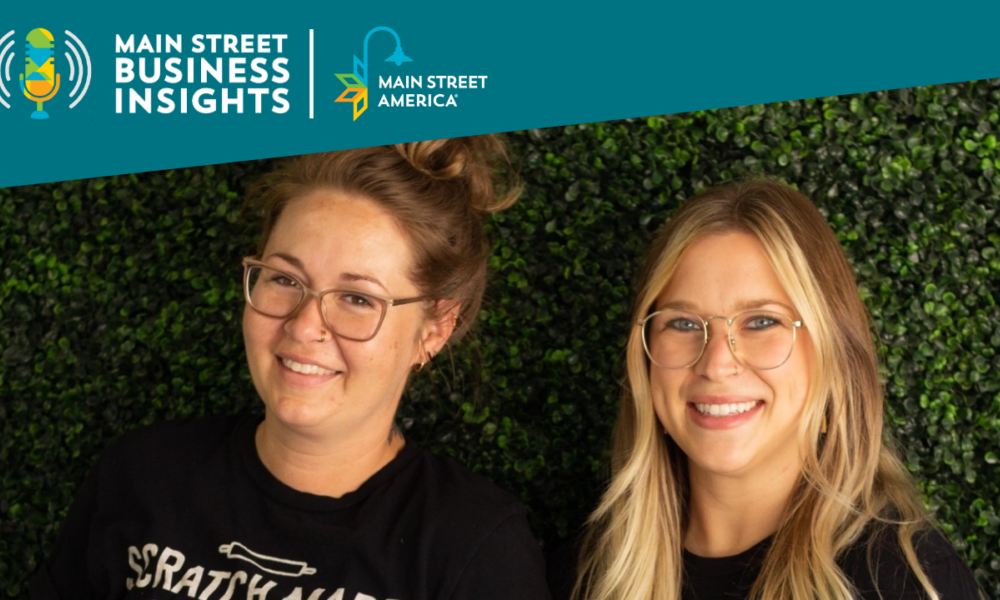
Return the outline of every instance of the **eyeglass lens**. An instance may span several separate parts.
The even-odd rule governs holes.
[[[322,297],[322,307],[326,325],[338,336],[350,339],[365,340],[373,337],[382,320],[386,307],[385,301],[354,290],[338,290],[325,293]],[[292,314],[304,300],[306,295],[304,284],[288,274],[263,266],[250,266],[247,271],[246,292],[248,301],[254,309],[266,315],[283,318]]]
[[[741,364],[754,369],[770,369],[781,365],[790,356],[795,338],[795,326],[792,318],[776,312],[755,310],[742,313],[735,317],[729,329],[732,339],[730,347],[735,357]],[[667,309],[653,314],[646,321],[643,330],[643,339],[647,354],[654,363],[663,368],[673,369],[689,367],[698,361],[712,332],[706,336],[704,322],[700,316],[683,311]],[[721,328],[725,328],[725,321],[714,326],[721,329],[715,335],[722,334]]]

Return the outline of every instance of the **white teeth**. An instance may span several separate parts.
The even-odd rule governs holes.
[[[299,363],[290,359],[282,358],[282,363],[291,370],[298,373],[310,375],[325,375],[338,373],[336,371],[325,369],[316,365],[306,364]]]
[[[716,416],[726,416],[744,413],[752,409],[757,405],[757,401],[750,401],[752,402],[724,404],[713,404],[701,403],[695,404],[696,409],[703,415]]]

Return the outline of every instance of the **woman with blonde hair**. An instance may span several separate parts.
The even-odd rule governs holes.
[[[585,600],[763,599],[767,600],[877,598],[973,599],[979,596],[970,570],[930,522],[907,471],[885,440],[879,368],[867,314],[848,263],[830,227],[807,197],[785,185],[763,179],[710,189],[686,202],[653,242],[639,280],[627,350],[627,383],[613,442],[611,483],[590,520],[572,596]]]
[[[244,307],[242,326],[250,377],[263,404],[263,416],[243,415],[173,421],[130,432],[108,450],[82,486],[51,556],[32,579],[33,598],[197,598],[201,600],[419,600],[548,599],[541,556],[519,502],[478,475],[415,446],[393,423],[408,379],[475,323],[484,290],[490,249],[484,230],[485,214],[511,205],[517,189],[497,189],[494,167],[507,156],[496,137],[483,136],[297,156],[251,191],[249,199],[264,217],[257,253],[242,259]]]

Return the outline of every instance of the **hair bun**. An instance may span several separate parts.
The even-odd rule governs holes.
[[[512,205],[520,195],[521,187],[511,165],[510,159],[500,138],[494,134],[460,138],[444,139],[398,144],[394,147],[414,169],[435,181],[460,185],[463,189],[459,196],[467,200],[470,207],[488,213],[500,211]],[[500,165],[500,170],[494,170],[494,165]]]

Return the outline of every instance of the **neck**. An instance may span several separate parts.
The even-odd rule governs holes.
[[[313,435],[283,425],[275,419],[266,415],[264,421],[258,426],[255,437],[256,449],[263,464],[279,481],[298,491],[338,498],[357,489],[374,474],[390,462],[405,445],[404,437],[390,429],[364,433],[332,443],[324,436]]]
[[[690,484],[689,522],[684,535],[684,548],[697,555],[707,557],[733,556],[749,549],[777,531],[801,471],[797,464],[777,466],[764,473],[756,473],[752,476],[721,475],[700,470],[691,463],[689,470]]]

